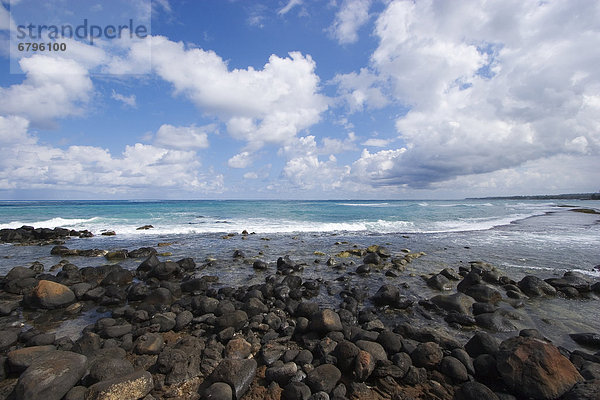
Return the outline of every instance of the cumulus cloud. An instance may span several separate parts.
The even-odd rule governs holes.
[[[593,2],[474,2],[462,3],[393,1],[377,19],[375,31],[380,43],[371,58],[371,73],[389,84],[394,101],[410,110],[396,119],[396,127],[404,148],[395,151],[365,152],[353,165],[354,178],[375,185],[407,185],[414,188],[430,187],[432,183],[452,180],[457,177],[517,168],[527,162],[574,154],[598,155],[600,140],[600,125],[597,118],[600,111],[600,54],[589,50],[600,45],[600,32],[597,22],[600,17],[600,4]]]
[[[369,9],[371,4],[371,0],[344,0],[340,8],[336,14],[334,22],[330,29],[331,32],[335,39],[341,44],[347,44],[356,42],[358,39],[358,30],[369,20]]]
[[[155,135],[154,144],[164,147],[184,150],[187,149],[201,149],[209,147],[208,134],[216,130],[216,126],[212,124],[198,127],[194,125],[188,126],[175,126],[168,124],[162,124]]]
[[[214,52],[196,48],[186,48],[182,42],[174,42],[160,36],[151,37],[153,67],[156,74],[174,86],[176,93],[187,97],[203,112],[218,116],[226,125],[229,133],[236,139],[247,141],[250,147],[257,149],[266,143],[280,144],[296,136],[297,133],[319,122],[321,113],[327,109],[327,99],[319,93],[319,78],[315,72],[315,63],[309,55],[303,55],[298,52],[291,52],[287,58],[273,55],[260,71],[253,68],[230,70],[224,60]],[[145,42],[133,46],[131,56],[135,60],[135,53],[138,46],[147,46]]]
[[[286,179],[294,186],[303,190],[308,189],[318,188],[322,190],[331,190],[339,188],[348,176],[350,171],[350,166],[339,166],[336,157],[331,153],[325,160],[319,158],[319,155],[323,155],[325,148],[318,146],[314,136],[310,135],[305,137],[301,137],[287,144],[281,148],[280,154],[286,157],[287,161],[282,171],[282,176]],[[354,142],[354,136],[350,135],[349,139]]]
[[[244,151],[232,157],[228,160],[228,166],[232,168],[237,168],[242,169],[247,167],[252,163],[253,159],[253,154],[247,151]]]
[[[366,68],[362,68],[358,73],[353,72],[346,74],[338,74],[332,79],[332,83],[337,85],[338,93],[340,97],[346,104],[350,112],[362,111],[365,107],[371,109],[377,109],[386,106],[389,101],[383,90],[384,80],[376,74],[371,72]]]
[[[13,85],[6,88],[0,86],[0,113],[22,116],[36,123],[47,124],[55,118],[82,114],[85,106],[92,95],[93,85],[88,73],[87,69],[74,60],[50,57],[45,55],[36,55],[20,60],[20,66],[26,74],[26,78],[23,83]]]
[[[4,155],[0,160],[0,189],[31,189],[54,188],[58,186],[63,190],[84,190],[91,193],[122,192],[130,194],[138,192],[142,193],[157,188],[171,188],[186,192],[223,191],[223,176],[210,171],[205,173],[199,172],[200,163],[195,152],[170,149],[138,143],[126,146],[121,154],[113,155],[107,149],[91,146],[71,146],[66,149],[40,144],[35,136],[28,132],[28,120],[18,116],[4,117],[0,116],[0,153]]]

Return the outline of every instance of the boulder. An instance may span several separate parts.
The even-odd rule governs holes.
[[[138,371],[130,374],[112,379],[99,382],[89,387],[85,396],[85,400],[137,400],[143,398],[154,388],[154,384],[152,376],[148,371]]]
[[[26,303],[31,306],[40,308],[51,309],[64,307],[74,302],[76,298],[72,290],[66,286],[58,283],[46,280],[42,280],[37,283],[32,292],[26,297]]]
[[[12,371],[22,371],[29,367],[33,362],[37,358],[46,353],[56,350],[55,346],[49,345],[44,345],[42,346],[37,346],[27,347],[11,351],[7,355],[8,363]]]
[[[424,343],[420,343],[416,348],[411,354],[411,358],[413,363],[416,367],[422,367],[430,369],[439,364],[443,357],[443,353],[442,350],[438,344],[434,342],[426,342]]]
[[[439,307],[449,312],[453,311],[457,312],[461,314],[471,315],[471,308],[475,301],[472,297],[459,292],[451,295],[437,295],[430,299],[430,301]]]
[[[518,282],[518,287],[527,295],[531,297],[537,297],[545,295],[549,295],[552,296],[556,295],[556,289],[552,286],[546,282],[537,277],[532,275],[528,275]]]
[[[86,371],[86,367],[87,357],[80,354],[66,351],[51,351],[36,358],[26,370],[22,373],[17,382],[15,389],[15,398],[18,400],[59,400],[82,378]]]
[[[499,350],[500,344],[500,340],[493,336],[485,332],[477,332],[465,345],[464,347],[466,351],[472,358],[476,358],[478,356],[482,354],[495,354]]]
[[[341,373],[338,368],[331,364],[322,364],[317,367],[308,374],[305,382],[311,389],[313,393],[316,392],[323,391],[327,393],[331,392],[341,378]]]
[[[474,382],[468,382],[462,385],[456,393],[455,400],[499,400],[499,397],[490,389],[486,386],[478,382],[472,381]]]
[[[578,382],[583,381],[583,378],[572,363],[560,353],[558,349],[552,345],[534,338],[522,337],[514,337],[503,342],[496,356],[497,362],[497,369],[503,382],[516,394],[525,398],[530,397],[536,399],[555,399],[566,393]]]
[[[254,359],[235,360],[231,359],[225,359],[220,362],[207,379],[209,383],[223,382],[229,384],[233,389],[234,395],[234,399],[240,400],[249,388],[256,374],[257,364]]]
[[[342,331],[343,328],[341,322],[339,315],[334,311],[330,309],[324,309],[312,315],[310,321],[309,328],[312,330],[325,333],[333,331]]]
[[[579,344],[592,347],[600,347],[600,334],[596,333],[578,333],[574,334],[568,334],[572,339]]]

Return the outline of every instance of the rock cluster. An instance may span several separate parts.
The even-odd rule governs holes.
[[[10,393],[16,399],[143,399],[170,398],[193,399],[412,399],[591,399],[600,389],[600,354],[554,347],[534,329],[516,329],[515,316],[499,305],[503,301],[516,307],[530,296],[569,295],[564,288],[574,288],[580,297],[596,294],[598,285],[576,274],[565,274],[564,278],[546,281],[526,277],[518,283],[503,275],[488,263],[472,263],[456,272],[450,268],[425,278],[428,285],[444,293],[419,302],[405,295],[402,286],[384,284],[374,293],[350,284],[340,294],[338,307],[320,304],[316,301],[324,282],[301,278],[304,265],[282,256],[275,264],[262,263],[247,266],[265,275],[264,283],[233,288],[219,283],[217,277],[200,272],[192,258],[163,262],[150,250],[134,272],[116,264],[80,268],[64,260],[56,275],[44,272],[43,266],[15,267],[1,280],[0,313],[9,319],[22,313],[44,313],[58,320],[98,307],[108,313],[83,329],[79,338],[73,340],[34,328],[26,330],[0,323],[0,397]],[[392,269],[400,272],[407,255],[394,256],[381,245],[359,251],[365,265],[372,269]],[[421,327],[411,319],[412,312],[439,314],[452,328],[476,330],[464,344],[442,328]],[[573,334],[574,341],[593,347],[600,343],[596,333]],[[513,337],[500,341],[493,332],[515,331]],[[447,294],[456,285],[457,293]]]
[[[93,236],[93,234],[87,230],[76,231],[58,227],[53,229],[47,228],[35,228],[32,226],[24,226],[14,229],[0,229],[0,243],[42,244],[48,244],[60,242],[70,237],[77,237],[84,238]]]

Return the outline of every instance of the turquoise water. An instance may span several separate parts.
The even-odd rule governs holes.
[[[482,200],[456,201],[148,201],[144,202],[114,201],[0,202],[0,228],[16,228],[25,224],[40,227],[53,227],[58,226],[77,229],[89,229],[95,232],[114,230],[123,235],[153,235],[228,232],[253,231],[257,233],[333,232],[408,233],[427,232],[447,232],[485,230],[553,210],[558,203],[529,201]],[[137,226],[152,224],[155,229],[144,231],[136,231]],[[570,202],[577,205],[591,203],[596,206],[598,202]]]

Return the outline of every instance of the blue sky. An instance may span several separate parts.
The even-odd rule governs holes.
[[[147,0],[80,3],[75,12],[67,13],[69,0],[52,1],[14,0],[0,9],[0,199],[198,198],[371,199],[451,198],[496,195],[582,192],[599,191],[600,101],[600,23],[600,4],[588,1],[504,2],[389,1],[369,0],[201,1]],[[150,36],[125,40],[97,39],[92,46],[87,40],[58,39],[67,45],[66,52],[18,52],[16,34],[19,24],[77,24],[86,19],[104,27],[130,18],[150,29]]]

